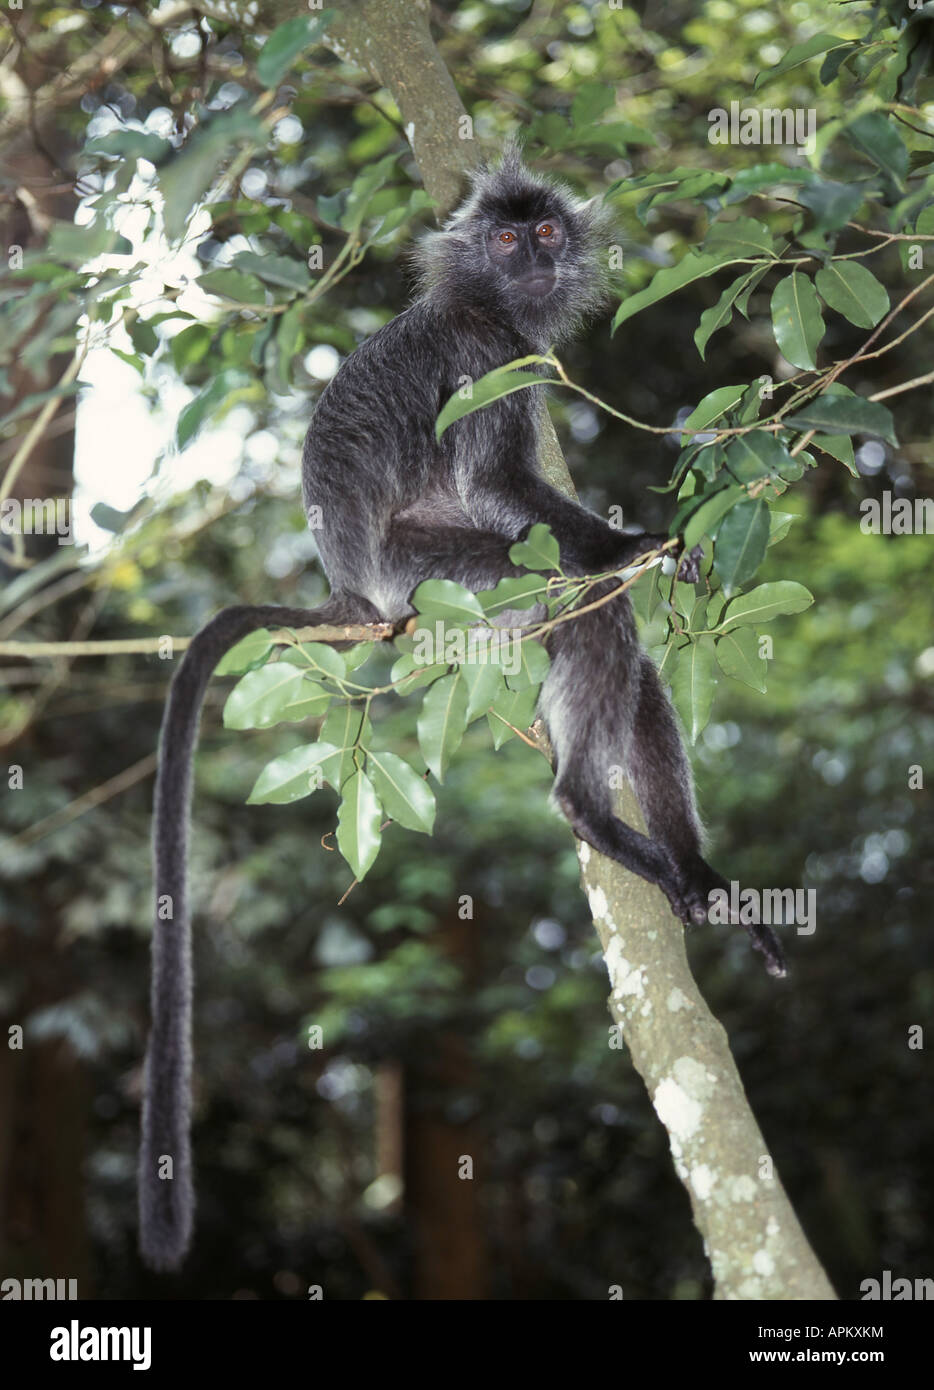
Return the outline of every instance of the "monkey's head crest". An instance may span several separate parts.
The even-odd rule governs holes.
[[[499,164],[482,166],[471,175],[471,191],[439,231],[426,233],[413,251],[423,298],[451,313],[478,312],[512,326],[540,350],[570,338],[607,303],[607,247],[613,218],[597,198],[582,203],[563,184],[529,170],[523,162],[521,148],[514,138],[508,141]]]

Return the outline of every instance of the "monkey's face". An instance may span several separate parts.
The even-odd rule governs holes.
[[[495,324],[511,327],[541,350],[568,339],[605,301],[605,260],[600,253],[609,225],[594,204],[580,204],[564,186],[530,174],[513,148],[498,169],[484,171],[475,178],[473,191],[440,232],[430,233],[419,242],[418,255],[423,291],[455,318],[465,309],[480,313]]]
[[[547,215],[527,221],[505,221],[493,226],[488,234],[487,253],[494,267],[516,293],[533,301],[542,300],[554,292],[558,282],[559,266],[566,250],[567,238],[564,224],[559,215]]]

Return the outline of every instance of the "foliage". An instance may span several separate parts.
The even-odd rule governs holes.
[[[751,971],[742,933],[692,931],[687,940],[706,994],[725,1024],[785,1183],[844,1297],[870,1272],[929,1270],[931,1109],[917,1103],[925,1054],[904,1048],[904,1027],[931,1012],[925,793],[906,789],[906,768],[931,765],[929,538],[861,533],[859,504],[884,489],[909,497],[930,487],[930,388],[889,396],[900,444],[887,443],[862,403],[930,369],[930,320],[911,334],[927,290],[858,358],[889,310],[931,273],[930,16],[895,5],[763,7],[755,0],[639,7],[476,3],[433,7],[442,54],[482,137],[495,144],[518,119],[528,127],[530,158],[588,193],[615,184],[627,315],[610,343],[601,328],[567,355],[568,377],[656,427],[642,434],[575,388],[550,394],[585,501],[665,530],[682,504],[684,537],[710,551],[702,586],[675,585],[655,567],[632,588],[637,611],[689,725],[706,713],[691,693],[725,675],[693,752],[714,861],[745,882],[805,884],[819,892],[818,932],[791,941],[792,987],[778,996]],[[430,842],[382,830],[380,855],[356,889],[333,845],[334,799],[288,795],[320,766],[308,726],[292,719],[240,734],[220,728],[223,676],[208,696],[198,766],[192,877],[198,946],[200,1240],[178,1296],[301,1298],[310,1272],[328,1271],[328,1297],[360,1298],[381,1284],[375,1249],[405,1288],[413,1257],[399,1213],[378,1202],[375,1102],[380,1066],[399,1062],[417,1107],[435,1099],[418,1070],[453,1035],[469,1055],[438,1117],[449,1126],[477,1116],[493,1297],[599,1299],[620,1279],[629,1298],[703,1298],[707,1269],[655,1119],[624,1055],[607,1047],[606,973],[595,951],[569,833],[547,806],[548,767],[495,719],[501,751],[489,754],[482,664],[424,666],[408,651],[370,684],[406,681],[418,702],[446,679],[468,696],[463,751],[447,763]],[[235,598],[312,605],[323,597],[295,488],[298,442],[321,377],[306,368],[311,347],[348,352],[406,302],[398,252],[426,213],[390,100],[316,41],[294,54],[270,105],[257,65],[283,15],[248,26],[201,11],[157,32],[145,7],[36,5],[10,20],[31,25],[20,59],[37,88],[119,30],[138,44],[120,71],[100,69],[57,118],[73,140],[87,223],[56,227],[53,252],[12,267],[1,291],[3,377],[105,337],[153,397],[180,378],[194,396],[178,435],[183,447],[226,414],[245,435],[273,430],[280,455],[263,469],[248,458],[230,495],[201,482],[176,498],[152,485],[133,510],[109,506],[113,545],[93,558],[72,547],[4,584],[3,622],[31,612],[16,637],[60,637],[93,619],[92,637],[188,632]],[[25,768],[24,790],[2,798],[7,1015],[92,1059],[87,1224],[95,1252],[95,1292],[112,1297],[166,1296],[137,1266],[133,1206],[139,1065],[146,1026],[150,786],[144,781],[78,815],[75,800],[152,754],[168,672],[162,661],[76,662],[57,686],[15,664],[0,696],[5,725],[27,724],[8,760]],[[368,749],[362,764],[387,817],[429,824],[428,782],[399,771],[424,767],[415,703],[388,694],[373,701],[372,731],[353,727],[334,678],[309,679],[314,652],[294,666],[310,704],[333,691],[318,746]],[[818,148],[810,158],[709,143],[708,111],[736,99],[818,111]],[[771,625],[723,620],[753,593],[803,582],[818,600]],[[72,396],[53,384],[56,397],[5,400],[2,444],[8,457],[46,400]],[[182,252],[199,254],[186,285],[162,259],[165,179]],[[532,568],[484,612],[523,611],[542,589]],[[777,340],[771,297],[782,283],[780,330],[818,365],[791,366]],[[501,712],[521,730],[535,686],[505,694]],[[822,386],[829,364],[854,357],[850,393]],[[259,812],[245,801],[264,776],[284,798]],[[85,581],[76,598],[41,601],[61,579]],[[258,672],[269,654],[262,635],[240,659]],[[754,575],[743,572],[764,538],[763,502],[771,541]],[[448,949],[457,927],[470,929],[467,960]],[[299,123],[297,139],[270,118],[284,105]],[[324,1051],[306,1048],[308,1024],[324,1025]],[[790,296],[792,275],[811,283],[818,299]],[[361,840],[368,800],[352,804]],[[474,918],[451,923],[466,895]],[[126,207],[149,219],[139,238]],[[363,670],[344,652],[345,682]]]

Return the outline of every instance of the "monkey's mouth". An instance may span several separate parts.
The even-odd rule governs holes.
[[[556,277],[548,272],[524,276],[517,282],[520,289],[523,293],[532,298],[542,298],[549,294],[554,288],[556,283]]]

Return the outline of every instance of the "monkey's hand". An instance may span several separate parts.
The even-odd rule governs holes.
[[[685,553],[683,549],[683,541],[679,538],[679,546],[672,551],[673,555],[680,560],[676,574],[678,581],[691,584],[697,583],[701,577],[700,566],[703,560],[703,549],[701,545],[696,545],[689,551]]]

